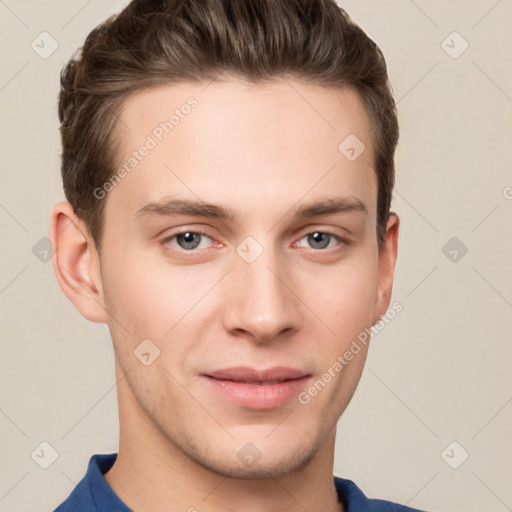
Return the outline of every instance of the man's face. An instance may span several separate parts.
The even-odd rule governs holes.
[[[125,102],[118,131],[120,168],[138,151],[137,165],[107,195],[101,268],[102,282],[119,375],[126,375],[118,386],[121,427],[179,449],[194,461],[223,475],[239,477],[281,475],[305,465],[332,436],[336,422],[354,394],[368,350],[365,346],[315,394],[306,392],[349,348],[358,335],[381,317],[390,302],[379,291],[383,286],[376,235],[377,184],[369,120],[355,92],[329,89],[294,80],[248,86],[236,81],[165,86],[136,93]],[[173,200],[212,205],[232,213],[233,217],[203,216],[144,206]],[[312,204],[341,200],[338,212],[296,216],[297,212]],[[167,134],[161,125],[192,96],[196,102]],[[340,144],[353,133],[367,148],[356,160]],[[251,370],[260,371],[277,368],[293,369],[295,373],[251,375]],[[150,148],[144,158],[138,149],[145,144]],[[285,377],[300,377],[285,383],[274,383]]]

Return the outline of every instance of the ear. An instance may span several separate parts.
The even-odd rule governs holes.
[[[390,217],[387,224],[385,238],[378,259],[378,287],[373,322],[374,323],[378,322],[388,309],[391,299],[394,271],[397,255],[399,227],[399,218],[395,213],[391,212]]]
[[[54,269],[60,288],[83,316],[90,321],[107,324],[108,314],[105,308],[100,268],[100,259],[94,243],[84,222],[75,215],[73,208],[69,202],[59,202],[53,207],[51,215],[50,240],[55,246],[55,253],[52,259]]]

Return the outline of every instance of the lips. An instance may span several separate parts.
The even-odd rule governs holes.
[[[305,386],[312,376],[299,369],[284,367],[276,367],[260,370],[239,366],[210,372],[202,376],[207,386],[217,394],[238,406],[249,409],[274,409],[287,403],[296,396]]]
[[[283,367],[277,367],[261,370],[256,370],[249,367],[239,366],[216,371],[207,374],[207,376],[220,380],[226,380],[251,384],[267,385],[276,384],[287,380],[300,379],[308,374],[298,369]]]

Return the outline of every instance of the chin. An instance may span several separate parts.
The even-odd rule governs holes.
[[[198,464],[211,471],[227,478],[240,479],[265,479],[283,477],[299,471],[304,468],[311,462],[318,450],[318,447],[309,445],[291,446],[287,449],[281,445],[281,449],[274,449],[267,441],[267,446],[259,450],[255,445],[249,441],[235,452],[227,449],[222,454],[222,449],[216,452],[201,450],[195,450],[189,454]]]

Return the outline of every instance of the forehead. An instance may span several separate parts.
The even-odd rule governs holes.
[[[216,143],[227,134],[243,136],[249,132],[260,139],[252,139],[252,145],[263,139],[283,140],[287,138],[297,140],[298,131],[301,136],[297,144],[302,145],[305,139],[314,140],[327,136],[335,141],[349,133],[356,133],[369,144],[370,121],[357,92],[350,87],[338,88],[326,87],[290,78],[276,79],[259,84],[250,83],[240,80],[218,80],[208,83],[180,83],[157,86],[138,91],[128,97],[122,105],[117,133],[128,146],[136,145],[141,131],[145,134],[152,133],[161,124],[171,121],[174,139],[189,135],[188,124],[198,138],[205,135]],[[193,120],[185,123],[180,122],[188,117]],[[279,130],[284,127],[288,128],[284,133]]]
[[[229,203],[233,210],[259,206],[264,208],[284,202],[297,203],[302,197],[313,200],[328,193],[365,198],[370,211],[376,207],[376,181],[370,120],[357,93],[350,88],[334,89],[286,78],[260,84],[249,84],[238,80],[172,84],[139,91],[128,98],[122,106],[116,136],[119,143],[118,169],[125,168],[123,180],[109,193],[109,208],[124,208],[125,213],[133,213],[149,202],[161,199],[167,195],[198,198],[208,202]]]

